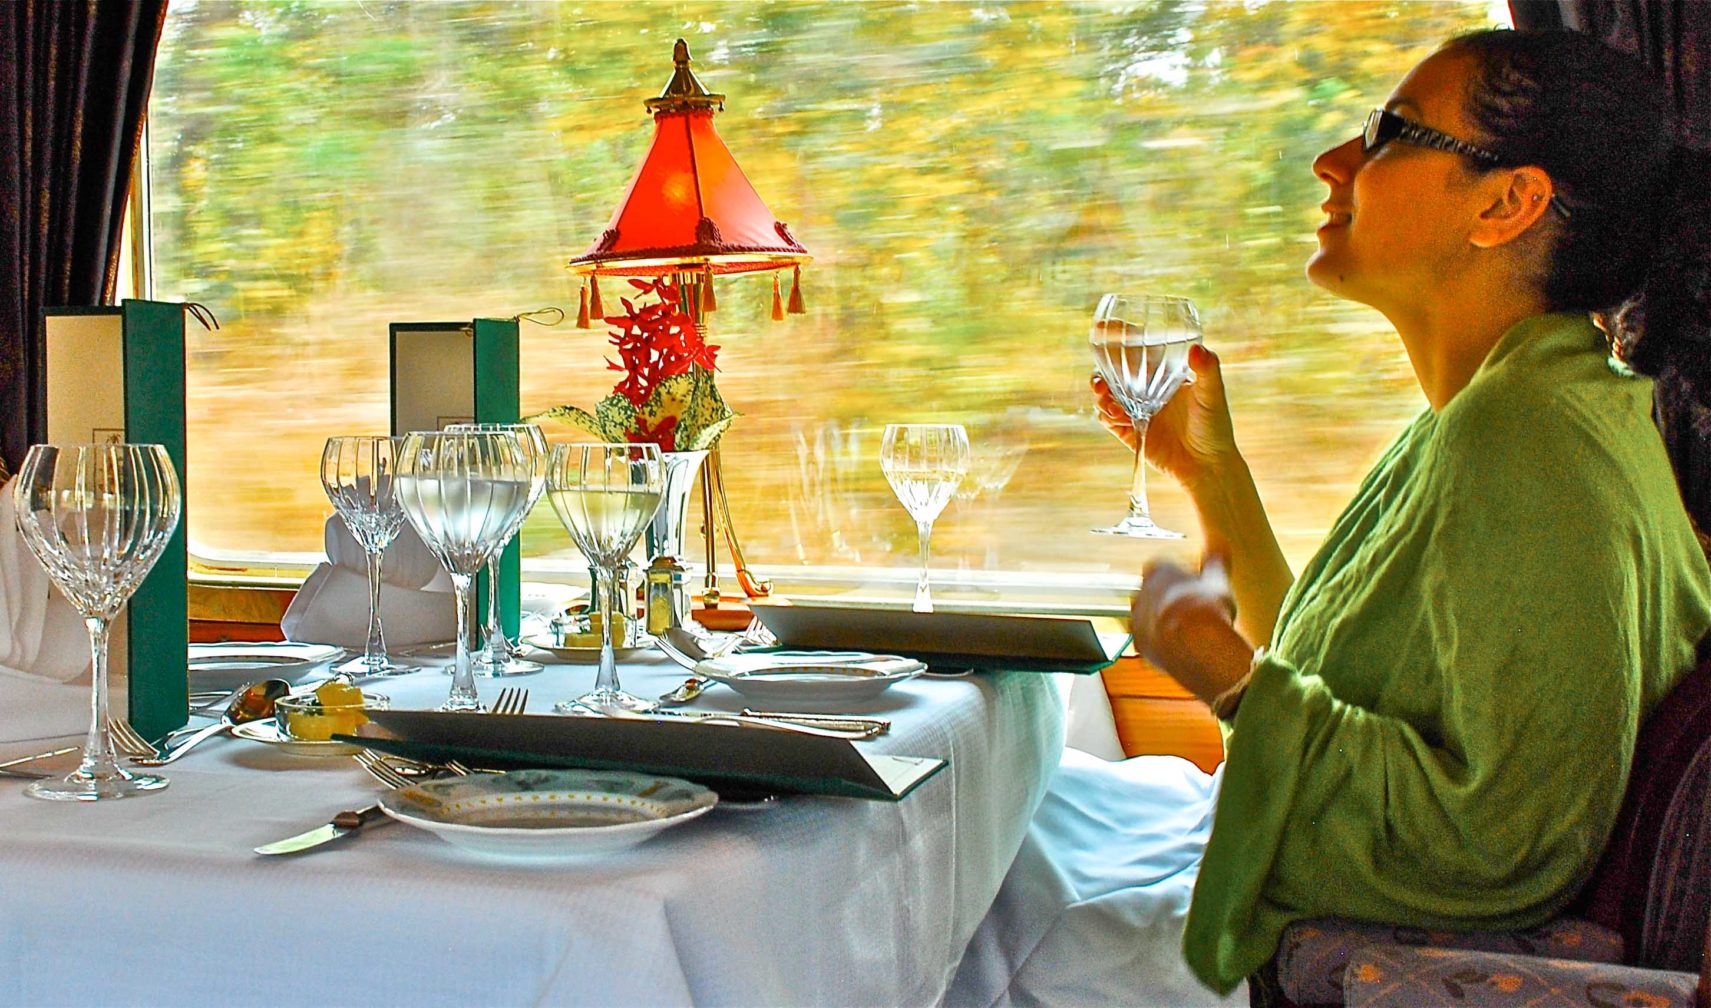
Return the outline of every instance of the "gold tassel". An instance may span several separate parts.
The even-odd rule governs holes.
[[[591,294],[589,308],[592,317],[604,318],[604,313],[597,275],[591,275],[590,281],[591,285]]]
[[[714,289],[714,273],[709,265],[705,271],[702,292],[701,309],[703,315],[714,313],[718,309]]]
[[[800,265],[794,266],[792,288],[789,296],[788,309],[789,314],[805,314],[805,309],[800,287]]]
[[[591,329],[591,322],[588,290],[586,282],[580,289],[580,301],[576,325],[580,329]]]
[[[771,317],[775,321],[782,321],[784,317],[784,309],[778,273],[773,272],[773,292]]]

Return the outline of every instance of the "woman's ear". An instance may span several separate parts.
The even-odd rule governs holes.
[[[1489,189],[1490,201],[1478,216],[1469,234],[1469,243],[1478,248],[1495,248],[1517,239],[1547,213],[1555,188],[1548,174],[1536,166],[1523,166],[1491,173]]]

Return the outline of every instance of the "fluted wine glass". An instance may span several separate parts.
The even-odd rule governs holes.
[[[1098,303],[1089,338],[1097,369],[1114,397],[1131,419],[1137,440],[1127,515],[1114,525],[1091,530],[1097,533],[1148,539],[1182,539],[1184,534],[1158,526],[1151,517],[1146,492],[1145,440],[1150,420],[1192,376],[1188,363],[1189,347],[1202,342],[1202,329],[1196,305],[1187,298],[1170,296],[1105,294]]]
[[[91,721],[78,768],[64,778],[34,781],[25,793],[43,799],[88,801],[119,799],[167,787],[165,776],[130,772],[117,763],[108,728],[108,643],[110,623],[163,554],[177,526],[182,508],[179,481],[165,447],[157,444],[33,445],[15,478],[13,489],[19,533],[57,587],[83,618],[89,637],[93,664]]]
[[[624,580],[616,572],[660,507],[665,493],[666,466],[656,444],[558,444],[550,451],[546,495],[579,550],[600,573],[594,588],[602,626],[599,669],[594,690],[572,701],[560,702],[554,710],[569,713],[580,707],[607,710],[649,711],[658,705],[621,690],[614,653],[615,614],[624,608]]]
[[[336,673],[346,678],[401,675],[416,671],[413,667],[392,662],[388,657],[381,620],[380,607],[384,553],[396,538],[406,518],[395,496],[394,480],[400,439],[383,436],[338,436],[329,438],[323,449],[320,472],[322,485],[337,514],[366,554],[369,588],[369,622],[366,646],[362,658],[338,669]]]
[[[394,490],[407,519],[452,578],[456,600],[457,645],[452,684],[442,711],[483,711],[476,692],[470,649],[470,616],[474,578],[520,518],[528,503],[532,470],[521,443],[513,432],[411,432],[402,441]]]
[[[880,457],[882,471],[897,497],[917,524],[920,566],[913,612],[933,612],[929,584],[930,538],[934,522],[958,488],[969,468],[970,448],[965,428],[958,424],[889,424],[884,432]]]
[[[513,528],[508,531],[500,547],[487,562],[488,589],[484,647],[474,658],[474,674],[480,677],[496,677],[530,674],[542,671],[542,664],[516,657],[517,648],[504,632],[498,587],[500,583],[500,564],[505,548],[517,534],[543,492],[548,450],[547,442],[540,428],[533,424],[482,423],[478,424],[455,424],[448,427],[447,431],[469,431],[511,433],[516,435],[528,459],[532,473],[528,499]]]

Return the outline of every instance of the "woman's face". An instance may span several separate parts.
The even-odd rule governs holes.
[[[1359,135],[1317,156],[1313,169],[1330,191],[1322,205],[1326,218],[1316,233],[1318,248],[1306,264],[1309,280],[1339,296],[1372,306],[1387,314],[1429,301],[1439,281],[1452,274],[1472,250],[1468,241],[1469,225],[1478,212],[1477,168],[1459,154],[1393,140],[1366,154]],[[1398,85],[1383,107],[1399,116],[1477,145],[1482,137],[1463,109],[1468,82],[1477,65],[1470,55],[1439,51],[1420,63]]]

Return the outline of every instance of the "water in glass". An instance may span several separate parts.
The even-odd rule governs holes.
[[[419,432],[406,435],[400,452],[395,492],[408,520],[451,576],[456,594],[457,646],[452,686],[443,710],[482,710],[473,680],[469,625],[474,577],[510,534],[530,500],[531,467],[515,433],[483,432]]]
[[[542,670],[542,664],[516,657],[517,646],[507,637],[503,627],[500,591],[500,564],[505,548],[516,535],[543,492],[548,449],[543,433],[536,424],[483,423],[450,425],[448,431],[465,431],[511,433],[516,435],[529,461],[531,472],[528,501],[520,513],[514,527],[507,532],[500,547],[490,558],[487,565],[487,608],[483,649],[474,659],[474,674],[479,677],[494,677],[531,674]]]
[[[886,428],[881,448],[881,469],[897,497],[917,524],[920,565],[913,611],[932,612],[929,582],[930,537],[933,523],[954,494],[968,470],[970,450],[966,430],[958,424],[890,424]]]
[[[623,579],[615,574],[661,506],[666,486],[666,466],[655,444],[604,444],[556,445],[551,450],[547,479],[547,497],[578,549],[604,575],[592,586],[601,619],[602,640],[599,669],[594,690],[572,701],[560,702],[554,710],[570,712],[589,707],[597,709],[650,710],[657,704],[621,690],[614,652],[614,615],[628,609]]]
[[[1129,415],[1138,438],[1127,515],[1115,525],[1092,530],[1099,533],[1149,539],[1182,539],[1184,534],[1158,526],[1151,517],[1146,495],[1145,439],[1149,421],[1192,376],[1188,363],[1189,348],[1203,340],[1198,310],[1190,299],[1170,296],[1104,294],[1097,306],[1089,340],[1097,368],[1113,396]]]

